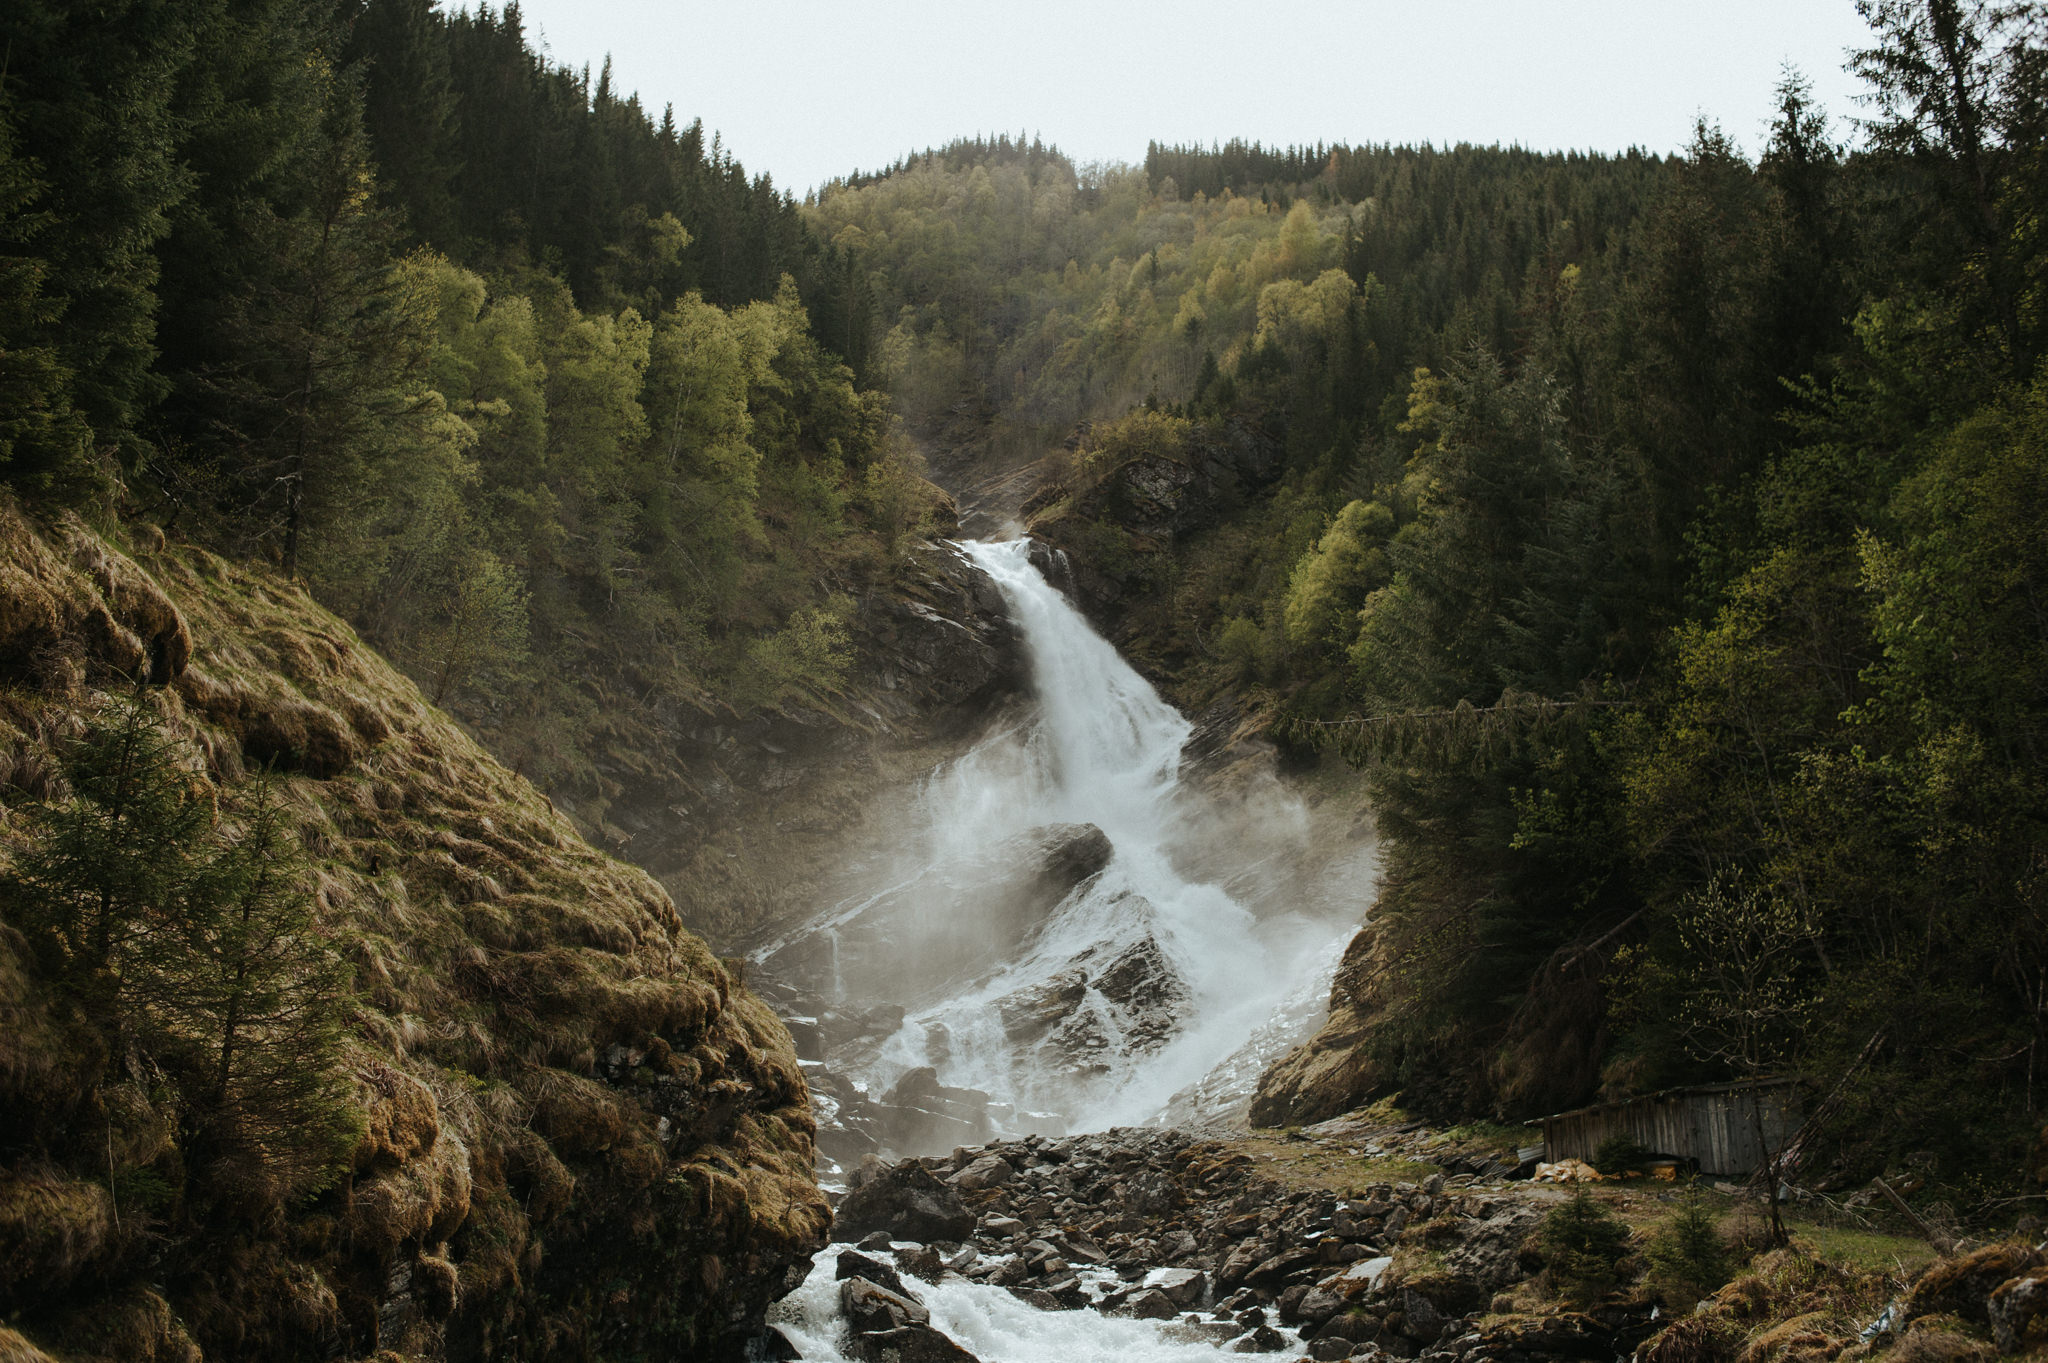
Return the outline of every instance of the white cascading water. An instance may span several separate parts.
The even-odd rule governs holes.
[[[1047,1312],[1026,1304],[1002,1288],[954,1277],[934,1286],[919,1282],[913,1288],[931,1313],[931,1325],[986,1363],[1215,1363],[1222,1356],[1214,1341],[1196,1337],[1173,1322],[1105,1316],[1093,1310]],[[840,1312],[835,1267],[836,1255],[851,1246],[833,1245],[816,1256],[814,1269],[801,1287],[770,1309],[769,1319],[804,1359],[816,1363],[847,1363],[848,1330]],[[1300,1356],[1304,1351],[1296,1341],[1281,1354],[1266,1357]],[[1084,1275],[1114,1287],[1114,1274]]]
[[[1307,815],[1292,797],[1276,796],[1225,811],[1181,782],[1181,757],[1192,729],[1031,564],[1028,541],[968,542],[960,548],[996,582],[1025,641],[1037,699],[1031,717],[934,774],[921,799],[930,866],[962,861],[1043,826],[1093,824],[1114,849],[1107,866],[1063,900],[1011,960],[912,1014],[869,1071],[878,1084],[915,1065],[935,1064],[944,1083],[985,1090],[1018,1108],[1056,1113],[1070,1131],[1157,1120],[1175,1095],[1198,1084],[1232,1058],[1250,1075],[1313,1024],[1341,945],[1355,928],[1370,888],[1350,865],[1339,892],[1260,896],[1258,887],[1285,884],[1307,857]],[[1065,1049],[1021,1047],[1002,1019],[1017,1000],[1064,978],[1072,992],[1078,961],[1089,980],[1064,1027]],[[1136,973],[1148,1010],[1107,999],[1096,985]],[[1258,1057],[1243,1053],[1253,1036],[1269,1039]],[[946,911],[972,914],[975,905],[955,902]],[[1276,1036],[1275,1015],[1292,1021]],[[1183,873],[1198,864],[1210,880]]]

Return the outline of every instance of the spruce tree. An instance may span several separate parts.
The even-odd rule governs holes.
[[[63,757],[71,798],[61,804],[33,808],[28,819],[30,839],[1,887],[10,917],[30,935],[47,969],[83,992],[103,1024],[118,1027],[136,943],[162,926],[162,914],[192,875],[197,849],[206,832],[210,811],[177,761],[176,744],[145,697],[136,694],[111,701]]]
[[[258,1165],[273,1186],[304,1187],[332,1168],[353,1135],[345,1095],[340,1091],[335,1063],[345,1017],[348,970],[317,928],[306,860],[277,776],[265,771],[242,794],[209,840],[208,854],[182,887],[162,932],[145,943],[141,981],[151,1040],[174,1067],[186,1105],[186,1130],[206,1159]]]

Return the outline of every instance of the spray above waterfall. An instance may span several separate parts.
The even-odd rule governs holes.
[[[911,845],[862,889],[822,912],[802,933],[755,954],[775,971],[805,974],[839,1004],[901,1004],[901,1024],[837,1060],[878,1092],[907,1072],[931,1066],[940,1085],[983,1091],[995,1097],[999,1125],[1011,1129],[1089,1129],[1154,1120],[1179,1093],[1240,1098],[1264,1063],[1314,1022],[1337,954],[1370,897],[1370,852],[1352,838],[1353,857],[1330,857],[1330,839],[1311,837],[1310,813],[1261,767],[1215,789],[1188,778],[1183,757],[1195,728],[1130,667],[1031,562],[1027,540],[959,546],[998,585],[1030,658],[1031,694],[966,753],[930,774],[907,815]]]

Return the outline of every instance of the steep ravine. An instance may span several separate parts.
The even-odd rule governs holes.
[[[316,877],[319,924],[352,967],[354,994],[342,1059],[356,1143],[339,1180],[309,1197],[209,1185],[184,1163],[179,1112],[144,1054],[109,1055],[74,1008],[40,976],[19,932],[0,929],[0,1357],[28,1360],[735,1358],[771,1303],[802,1278],[831,1218],[812,1176],[812,1116],[787,1030],[702,943],[650,875],[591,848],[546,798],[494,761],[341,623],[289,583],[137,530],[118,543],[73,518],[41,523],[0,505],[0,797],[9,849],[18,846],[29,801],[62,797],[57,751],[107,697],[141,677],[202,793],[240,789],[257,763],[277,763]]]

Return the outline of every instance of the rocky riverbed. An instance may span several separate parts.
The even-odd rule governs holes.
[[[970,1286],[999,1291],[1036,1310],[1147,1324],[1117,1346],[1127,1354],[1192,1345],[1238,1353],[1307,1354],[1313,1358],[1456,1358],[1542,1352],[1541,1341],[1475,1327],[1503,1291],[1536,1268],[1523,1246],[1541,1213],[1532,1203],[1476,1185],[1473,1173],[1373,1182],[1339,1192],[1294,1186],[1261,1173],[1261,1160],[1231,1141],[1181,1132],[1125,1128],[1093,1135],[998,1142],[891,1165],[871,1157],[861,1163],[838,1207],[831,1248],[818,1257],[813,1279],[831,1276],[840,1334],[817,1316],[818,1292],[782,1313],[788,1330],[848,1358],[961,1359],[960,1344],[944,1341],[923,1298]],[[1585,1319],[1571,1324],[1574,1351],[1633,1328],[1634,1321]]]
[[[1981,1363],[2048,1343],[2048,1251],[2023,1238],[1961,1247],[1945,1258],[1907,1238],[1796,1225],[1792,1248],[1763,1249],[1733,1200],[1715,1193],[1736,1276],[1689,1310],[1628,1281],[1590,1307],[1562,1302],[1546,1283],[1536,1231],[1568,1190],[1519,1178],[1510,1132],[1463,1140],[1377,1109],[1286,1132],[1254,1134],[1123,1128],[1103,1133],[987,1142],[900,1163],[863,1157],[838,1200],[832,1238],[802,1285],[772,1312],[759,1357],[902,1363],[1197,1363],[1221,1353],[1442,1363],[1638,1360],[1642,1363],[1851,1363],[1897,1349],[1903,1363]],[[1645,1240],[1682,1195],[1666,1183],[1604,1184],[1596,1196]]]

